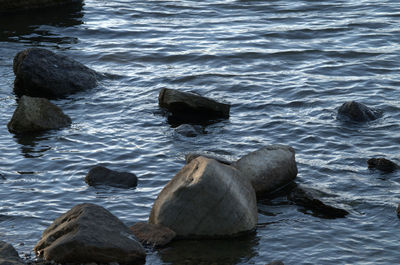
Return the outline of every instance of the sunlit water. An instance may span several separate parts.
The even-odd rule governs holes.
[[[400,171],[385,174],[367,169],[367,158],[384,156],[400,164],[400,6],[397,0],[305,1],[103,1],[87,0],[83,6],[64,8],[57,12],[53,10],[0,17],[0,239],[13,244],[22,255],[29,254],[46,227],[62,213],[82,202],[96,203],[108,209],[128,225],[147,220],[152,204],[162,188],[184,164],[184,154],[193,151],[210,151],[235,158],[269,144],[286,144],[294,147],[299,171],[297,182],[322,191],[321,199],[330,204],[347,210],[351,213],[343,219],[325,219],[314,216],[281,197],[271,201],[259,203],[259,223],[254,234],[234,240],[176,242],[164,250],[148,250],[147,264],[264,264],[278,259],[287,264],[399,264],[400,221],[395,214],[400,198]],[[106,75],[97,88],[53,102],[74,120],[71,127],[22,138],[9,133],[6,126],[16,107],[16,97],[13,93],[12,61],[15,53],[29,47],[44,47],[77,60]],[[205,127],[206,134],[187,138],[175,132],[158,106],[158,92],[163,87],[195,92],[232,104],[230,119]],[[139,176],[138,188],[128,190],[109,187],[88,187],[83,178],[90,168],[98,163],[115,170],[133,172]],[[336,119],[337,108],[347,100],[357,100],[384,112],[383,118],[364,124],[343,122]]]

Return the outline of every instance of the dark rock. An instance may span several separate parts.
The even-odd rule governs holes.
[[[7,243],[3,241],[0,241],[0,265],[24,265],[24,264],[23,260],[19,257],[18,253],[12,245]]]
[[[166,245],[174,239],[176,235],[174,231],[168,228],[161,225],[150,224],[146,222],[139,222],[130,227],[131,230],[142,244],[149,245],[153,247],[161,247]]]
[[[208,152],[193,152],[185,155],[185,163],[188,164],[193,160],[200,156],[202,156],[206,158],[213,159],[223,164],[229,165],[233,163],[234,161],[228,159],[223,156],[216,154]]]
[[[268,265],[283,265],[285,264],[281,261],[273,261],[267,264]]]
[[[89,171],[85,178],[85,182],[90,186],[103,185],[107,185],[115,187],[123,188],[127,188],[136,187],[138,179],[136,175],[132,173],[122,172],[113,171],[102,166],[96,166]]]
[[[231,165],[241,171],[242,175],[250,180],[256,193],[258,198],[266,196],[270,193],[284,186],[293,181],[296,177],[298,172],[295,157],[295,152],[292,147],[284,145],[269,145],[244,156]]]
[[[144,264],[146,255],[144,249],[130,229],[123,224],[118,218],[102,207],[92,204],[79,204],[58,218],[43,232],[42,239],[38,242],[34,248],[36,254],[48,261],[52,260],[58,263],[105,263],[117,262],[123,264]]]
[[[396,211],[397,211],[397,215],[399,219],[400,217],[400,204],[399,204]]]
[[[202,157],[198,157],[182,168],[162,190],[154,203],[149,219],[149,223],[154,224],[160,224],[169,228],[176,232],[177,236],[187,238],[202,238],[225,237],[236,236],[240,234],[254,230],[257,223],[257,211],[256,196],[249,180],[241,176],[239,171],[232,167],[220,163],[214,160]]]
[[[180,134],[187,137],[195,137],[199,135],[204,133],[203,127],[198,125],[182,124],[174,129],[176,133]]]
[[[309,210],[313,211],[314,214],[320,217],[333,219],[334,218],[342,218],[349,214],[346,210],[327,205],[318,199],[315,198],[311,191],[301,187],[297,187],[292,190],[288,196],[288,199],[293,202],[297,205],[301,206]]]
[[[382,171],[388,172],[392,172],[400,168],[400,166],[393,162],[387,159],[383,158],[372,158],[367,161],[369,169],[370,168],[375,168]]]
[[[1,0],[0,3],[0,12],[5,12],[23,10],[28,10],[37,8],[41,8],[61,5],[73,3],[80,3],[84,1],[82,0]]]
[[[214,100],[192,93],[164,88],[160,90],[159,99],[159,106],[166,109],[170,112],[169,121],[171,124],[176,125],[187,123],[196,124],[205,124],[213,122],[220,119],[225,119],[229,118],[230,104],[220,103]]]
[[[350,102],[346,102],[339,108],[338,113],[338,118],[341,119],[349,119],[353,121],[363,122],[367,121],[371,121],[379,118],[381,114],[380,112],[371,108],[370,108],[363,104],[355,101],[348,101]]]
[[[51,129],[57,129],[71,125],[71,120],[68,116],[64,114],[60,108],[50,102],[46,99],[42,98],[36,98],[24,96],[19,100],[19,103],[8,125],[9,132],[21,133],[22,132],[28,132],[41,131]]]
[[[16,77],[14,83],[14,91],[16,95],[20,96],[24,95],[48,98],[60,98],[76,92],[95,87],[97,85],[96,72],[92,70],[80,63],[66,56],[56,54],[48,50],[39,48],[30,48],[18,53],[15,57],[13,67]]]

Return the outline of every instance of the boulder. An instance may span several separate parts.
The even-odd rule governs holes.
[[[68,116],[63,113],[61,109],[44,98],[36,98],[27,96],[23,96],[19,101],[16,109],[8,125],[8,131],[18,133],[40,131],[52,129],[57,129],[71,125],[71,120]]]
[[[161,247],[166,245],[174,239],[176,235],[174,231],[168,228],[161,225],[150,224],[146,222],[139,222],[130,227],[131,230],[142,244],[146,245],[150,245],[153,247]]]
[[[122,223],[118,218],[102,207],[93,204],[85,203],[76,206],[56,219],[43,233],[41,239],[34,248],[35,254],[48,261],[52,260],[58,263],[105,263],[117,262],[121,264],[143,264],[145,261],[145,251],[143,247],[129,228]]]
[[[138,180],[136,175],[132,173],[124,172],[113,171],[102,166],[96,166],[89,170],[89,171],[85,178],[85,182],[90,186],[103,185],[107,185],[115,187],[123,188],[127,188],[136,187]]]
[[[171,113],[168,119],[171,124],[178,125],[185,123],[198,124],[204,124],[211,123],[217,120],[229,118],[230,104],[220,103],[214,100],[189,92],[184,92],[172,89],[162,88],[159,94],[159,106],[166,109]]]
[[[15,74],[14,89],[15,94],[19,96],[25,95],[37,97],[52,98],[61,98],[76,92],[95,87],[97,85],[96,72],[92,70],[80,63],[66,56],[56,54],[48,50],[40,48],[30,48],[18,53],[14,58],[13,69]]]
[[[182,168],[162,190],[155,201],[149,217],[149,223],[154,224],[160,224],[169,228],[176,232],[177,236],[185,238],[206,238],[235,236],[255,229],[257,222],[257,207],[255,194],[250,182],[241,176],[239,171],[230,166],[222,164],[212,159],[208,159],[203,157],[198,157]]]
[[[0,265],[24,265],[24,264],[23,260],[19,257],[18,253],[12,245],[7,243],[3,241],[0,241]]]
[[[337,218],[342,218],[349,214],[346,210],[327,205],[320,200],[316,198],[313,194],[312,190],[300,187],[296,187],[288,194],[288,199],[293,202],[297,205],[301,206],[308,210],[311,210],[315,215],[320,217],[332,219]]]
[[[191,152],[193,153],[189,153],[185,154],[185,163],[188,164],[193,160],[200,156],[207,157],[205,158],[213,159],[223,164],[229,165],[235,162],[229,159],[224,156],[209,152]]]
[[[204,130],[203,130],[202,126],[198,125],[182,124],[175,128],[174,131],[179,134],[188,137],[195,137],[199,135],[204,134]]]
[[[354,121],[361,122],[371,121],[379,118],[381,114],[380,112],[371,108],[370,108],[363,104],[355,101],[348,101],[350,102],[345,102],[338,110],[338,118],[341,119],[350,120]]]
[[[21,10],[28,10],[36,8],[41,8],[60,5],[72,3],[80,3],[84,1],[82,0],[1,0],[0,3],[0,12],[18,11]]]
[[[266,196],[270,193],[292,182],[292,180],[296,177],[298,172],[295,157],[295,152],[292,147],[284,145],[269,145],[248,154],[244,156],[231,165],[238,169],[242,174],[250,180],[255,190],[258,197]]]
[[[383,158],[372,158],[367,161],[369,169],[370,168],[375,168],[382,171],[387,172],[392,172],[400,168],[400,166],[393,162],[387,159]]]

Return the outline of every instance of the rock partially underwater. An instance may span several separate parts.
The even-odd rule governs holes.
[[[338,110],[338,119],[344,120],[348,120],[360,122],[365,122],[374,120],[378,119],[381,115],[381,112],[377,110],[370,108],[364,104],[354,101],[348,101],[350,102],[345,102]]]

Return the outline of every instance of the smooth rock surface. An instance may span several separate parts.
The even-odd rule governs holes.
[[[23,10],[28,10],[38,8],[43,8],[47,7],[60,5],[72,3],[80,3],[84,1],[82,0],[0,0],[0,12],[5,12]]]
[[[353,121],[362,122],[371,121],[379,118],[381,114],[379,111],[373,109],[368,107],[364,104],[354,101],[348,101],[350,102],[345,102],[338,110],[338,118],[341,119],[348,119]]]
[[[162,225],[170,228],[180,237],[197,237],[204,238],[233,236],[253,230],[257,223],[257,207],[255,194],[250,182],[241,176],[238,170],[230,166],[222,164],[212,159],[208,159],[203,157],[198,157],[180,170],[162,190],[154,203],[149,219],[149,223]]]
[[[131,230],[135,235],[140,242],[145,245],[150,245],[153,247],[160,247],[164,246],[170,242],[175,238],[176,234],[175,232],[167,227],[160,225],[150,224],[146,222],[139,222],[130,227]]]
[[[92,70],[80,63],[66,56],[53,53],[52,51],[40,48],[30,48],[18,53],[14,58],[13,69],[15,74],[14,89],[15,94],[19,96],[25,95],[39,97],[50,98],[61,98],[76,92],[95,87],[97,85],[96,72]]]
[[[76,206],[58,218],[44,231],[41,239],[34,248],[35,253],[46,260],[52,260],[58,263],[104,263],[117,262],[121,264],[143,264],[145,260],[145,251],[130,229],[123,224],[118,218],[102,207],[93,204],[85,203]]]
[[[71,119],[66,115],[63,112],[60,108],[53,104],[45,98],[38,98],[23,96],[19,101],[18,105],[8,125],[9,132],[17,132],[15,133],[40,131],[52,129],[57,129],[71,125]]]
[[[18,253],[12,245],[7,243],[3,241],[0,241],[0,265],[24,265],[24,264],[23,260],[19,257]]]
[[[218,102],[212,99],[195,94],[194,93],[184,92],[172,89],[162,88],[159,94],[159,106],[166,109],[170,112],[169,123],[179,125],[184,123],[201,124],[221,119],[228,119],[229,117],[230,105],[228,104]]]
[[[383,158],[372,158],[367,161],[369,169],[370,168],[375,168],[382,171],[387,172],[392,172],[398,169],[400,169],[400,166],[393,162],[387,159]]]
[[[256,192],[257,197],[261,197],[282,187],[291,182],[296,177],[298,172],[295,157],[295,152],[292,147],[284,145],[270,145],[250,153],[244,156],[231,165],[238,169],[242,174],[250,180]]]
[[[185,163],[188,164],[193,160],[201,156],[206,158],[213,159],[223,164],[229,165],[233,163],[234,161],[225,157],[225,156],[220,155],[210,152],[193,152],[185,154]]]
[[[136,175],[132,173],[114,171],[106,168],[102,166],[96,166],[89,170],[89,171],[85,178],[85,182],[90,186],[103,185],[107,185],[115,187],[124,188],[129,188],[136,187],[138,180]]]

